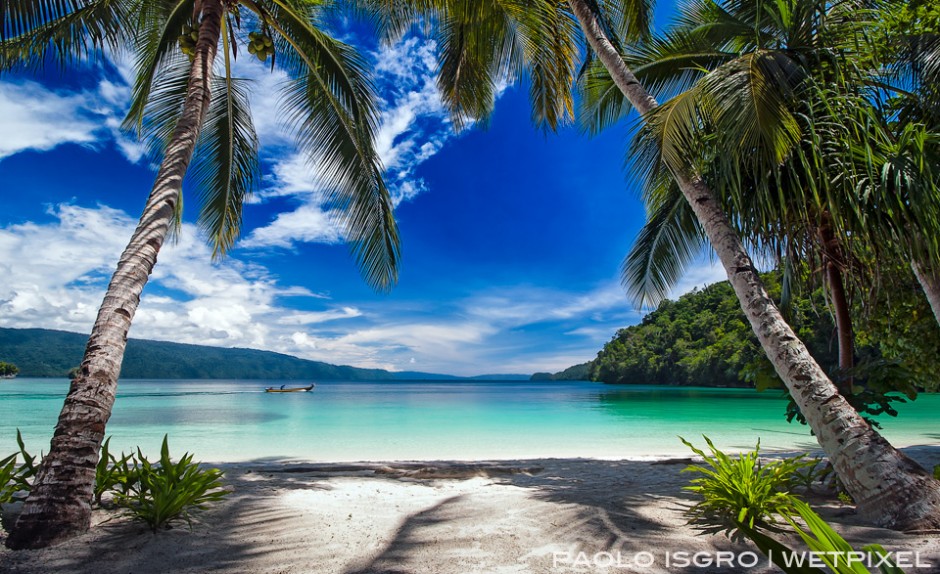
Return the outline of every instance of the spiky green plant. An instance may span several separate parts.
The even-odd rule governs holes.
[[[704,473],[704,478],[693,479],[686,489],[701,494],[704,499],[689,510],[693,520],[712,528],[725,528],[752,541],[770,560],[787,574],[825,574],[813,565],[821,560],[828,566],[833,574],[871,574],[865,565],[868,557],[876,557],[881,574],[904,574],[903,570],[883,559],[888,553],[878,544],[867,545],[858,552],[804,502],[790,492],[790,487],[803,480],[798,477],[807,474],[814,476],[812,471],[819,463],[819,459],[807,459],[802,455],[761,465],[759,457],[759,446],[753,451],[734,457],[728,455],[717,449],[708,437],[704,437],[712,454],[708,455],[682,438],[684,443],[705,460],[710,468],[698,465],[688,466],[685,471]],[[777,525],[789,525],[808,547],[809,552],[799,552],[771,536],[769,530],[785,534],[786,530]],[[805,528],[796,522],[797,516],[805,523]]]
[[[762,463],[759,454],[759,440],[755,450],[732,457],[719,450],[708,437],[703,436],[711,454],[706,453],[680,437],[683,443],[704,459],[705,465],[689,465],[682,472],[694,472],[703,476],[691,480],[691,485],[683,488],[701,495],[703,499],[687,511],[690,521],[713,531],[723,530],[735,537],[742,526],[749,528],[775,528],[776,517],[779,513],[792,510],[794,499],[790,491],[798,482],[800,473],[817,465],[818,461],[802,455]]]
[[[111,453],[109,449],[111,437],[109,436],[103,444],[96,470],[94,493],[94,500],[97,505],[101,505],[102,495],[110,490],[125,494],[130,490],[131,486],[138,481],[136,467],[137,465],[132,453],[128,454],[121,453],[120,459]]]
[[[12,502],[17,494],[21,492],[29,492],[31,485],[31,480],[37,472],[36,457],[27,452],[19,429],[17,429],[17,443],[19,447],[19,452],[14,453],[0,460],[0,504]],[[17,464],[17,460],[21,456],[23,460],[22,464]]]
[[[224,473],[216,468],[202,468],[200,464],[193,462],[193,454],[186,453],[175,463],[170,459],[167,435],[163,439],[159,463],[151,463],[139,449],[134,464],[134,481],[127,492],[116,492],[114,501],[118,506],[126,509],[135,518],[145,523],[155,532],[177,521],[184,521],[191,527],[191,513],[196,510],[203,510],[210,504],[221,500],[230,492],[223,488],[222,478]]]

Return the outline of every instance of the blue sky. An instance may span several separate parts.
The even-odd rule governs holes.
[[[183,232],[176,243],[164,247],[129,335],[179,342],[266,349],[336,364],[468,375],[556,370],[591,359],[618,328],[638,322],[643,314],[628,303],[618,283],[618,266],[645,217],[630,174],[623,169],[627,124],[592,138],[572,126],[549,135],[531,125],[526,86],[506,85],[487,129],[473,127],[456,135],[441,106],[434,82],[434,43],[411,34],[392,46],[364,45],[381,86],[382,116],[377,142],[396,201],[404,255],[399,284],[390,294],[375,294],[362,281],[338,230],[321,205],[322,184],[297,154],[276,114],[274,88],[282,76],[240,58],[240,74],[253,79],[252,105],[262,145],[264,184],[246,209],[242,238],[228,258],[215,264],[193,223],[198,201],[187,195]],[[155,174],[139,143],[117,129],[127,107],[129,66],[118,60],[113,67],[88,67],[63,77],[6,76],[0,80],[0,266],[0,326],[51,328],[88,333],[112,269],[133,228]],[[675,293],[725,277],[707,258],[688,274]]]

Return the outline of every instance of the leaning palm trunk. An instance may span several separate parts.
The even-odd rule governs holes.
[[[223,7],[220,0],[204,0],[200,29],[183,111],[166,150],[160,169],[138,225],[122,255],[107,290],[86,348],[78,376],[72,382],[57,424],[49,452],[45,457],[30,494],[7,542],[14,549],[43,547],[89,529],[95,472],[100,447],[115,397],[128,332],[143,289],[156,262],[157,256],[175,216],[183,178],[190,163],[210,100],[210,80],[220,34]]]
[[[821,224],[818,229],[818,234],[823,254],[823,264],[826,281],[828,285],[832,309],[835,318],[838,346],[839,368],[843,376],[837,387],[842,395],[846,397],[851,396],[853,384],[851,372],[854,367],[854,339],[852,322],[842,269],[839,262],[843,260],[843,250],[832,229],[832,215],[828,212],[823,212],[821,220]]]
[[[842,396],[786,322],[769,296],[740,238],[714,194],[700,177],[676,169],[675,178],[684,196],[691,206],[723,266],[759,341],[831,460],[846,489],[855,499],[860,515],[880,526],[903,530],[940,527],[940,484],[921,467],[898,451],[867,424]],[[649,114],[658,104],[628,68],[586,0],[568,0],[574,14],[581,26],[589,43],[620,89],[641,116]]]
[[[913,271],[927,298],[936,319],[940,324],[940,276],[933,270],[916,261],[912,261],[911,266]]]

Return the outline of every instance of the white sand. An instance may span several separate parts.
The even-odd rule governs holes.
[[[582,459],[546,459],[525,461],[362,464],[243,464],[227,466],[227,481],[234,491],[223,503],[200,515],[191,533],[184,525],[154,534],[128,519],[96,510],[96,526],[87,534],[50,549],[14,552],[0,549],[0,572],[19,573],[268,573],[500,574],[517,573],[642,573],[777,572],[762,556],[758,567],[679,567],[680,553],[706,552],[713,560],[719,551],[735,552],[735,561],[749,561],[747,543],[733,543],[722,535],[700,535],[687,524],[682,512],[694,499],[681,489],[690,477],[679,472],[686,464]],[[932,562],[932,568],[908,568],[908,574],[940,572],[940,538],[932,534],[909,535],[860,525],[851,508],[829,503],[821,512],[853,544],[882,543],[888,550],[917,552],[922,562]],[[940,462],[940,447],[907,448],[907,452],[929,467]],[[674,562],[666,566],[667,552]]]

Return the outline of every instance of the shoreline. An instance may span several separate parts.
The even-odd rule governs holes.
[[[185,524],[154,534],[127,519],[96,509],[91,532],[51,549],[15,552],[0,548],[0,571],[18,574],[61,572],[84,574],[183,572],[253,572],[354,574],[581,573],[588,572],[652,574],[727,572],[777,573],[762,561],[755,566],[669,568],[666,561],[687,552],[711,554],[728,551],[742,557],[754,547],[716,535],[698,535],[682,514],[695,498],[683,488],[691,477],[680,473],[688,459],[634,460],[603,460],[588,458],[544,458],[479,461],[335,462],[331,463],[267,461],[221,463],[232,492],[222,503],[197,516],[191,533]],[[909,535],[862,525],[851,508],[836,502],[811,498],[814,507],[856,547],[878,542],[890,551],[917,553],[932,569],[907,568],[908,574],[929,573],[940,567],[940,539],[934,534]],[[940,445],[902,450],[927,467],[940,463]],[[584,565],[583,557],[619,556],[621,563]],[[635,563],[648,554],[653,563]]]

